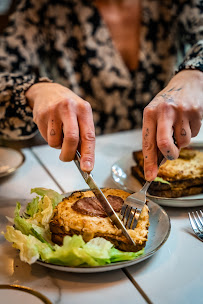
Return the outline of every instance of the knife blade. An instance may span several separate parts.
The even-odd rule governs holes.
[[[126,238],[128,239],[133,246],[135,246],[135,243],[127,231],[123,223],[118,216],[105,196],[94,180],[92,175],[93,174],[82,171],[80,167],[80,162],[81,156],[78,150],[77,149],[76,154],[74,161],[81,174],[85,181],[96,197],[98,199],[104,210],[114,225],[119,229],[121,229]]]

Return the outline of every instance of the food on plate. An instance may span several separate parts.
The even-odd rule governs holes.
[[[64,198],[62,202],[58,204],[54,210],[54,215],[50,222],[50,229],[52,233],[52,241],[60,245],[63,243],[64,236],[77,234],[82,235],[84,241],[89,241],[95,237],[102,237],[112,243],[118,249],[126,251],[138,251],[144,248],[147,240],[149,221],[149,212],[147,205],[144,206],[136,227],[134,230],[130,229],[128,231],[137,246],[133,247],[127,238],[123,235],[121,230],[114,226],[107,216],[99,202],[91,190],[88,191],[77,191],[67,198]],[[119,214],[124,201],[130,193],[118,189],[104,188],[102,190],[114,209]]]
[[[185,196],[193,195],[203,193],[203,152],[198,151],[190,148],[183,148],[180,152],[179,158],[175,160],[167,160],[159,169],[157,178],[152,182],[148,191],[149,194],[161,197],[174,198]],[[131,174],[135,177],[140,181],[142,185],[145,183],[144,172],[143,168],[144,164],[143,154],[142,151],[134,151],[133,154],[133,158],[137,164],[131,167]]]
[[[13,243],[13,247],[18,248],[21,261],[31,264],[39,260],[58,265],[87,267],[88,266],[99,266],[117,262],[131,260],[143,254],[147,238],[149,222],[148,207],[144,208],[137,226],[134,231],[129,229],[129,232],[136,242],[136,252],[129,252],[131,248],[127,246],[127,241],[122,235],[120,230],[112,225],[109,219],[105,215],[101,207],[93,197],[92,191],[75,191],[68,199],[53,190],[44,188],[35,188],[30,191],[37,194],[22,212],[21,204],[17,201],[13,219],[7,218],[12,224],[7,226],[6,231],[2,233],[8,241]],[[111,203],[116,207],[116,211],[119,211],[123,200],[130,194],[121,190],[107,189],[103,189],[105,195],[110,196],[109,200],[115,202]],[[81,209],[84,204],[80,202],[83,198],[86,207]],[[123,249],[124,251],[117,249],[118,248]]]

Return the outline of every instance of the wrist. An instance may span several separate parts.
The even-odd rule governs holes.
[[[34,101],[37,96],[39,92],[39,90],[43,89],[45,86],[49,84],[50,83],[42,82],[41,82],[33,84],[25,93],[25,96],[28,102],[29,106],[33,109],[34,105]]]

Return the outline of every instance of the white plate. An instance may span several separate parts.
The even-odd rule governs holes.
[[[22,152],[19,151],[11,148],[5,147],[0,147],[0,177],[6,176],[12,173],[18,169],[23,163],[25,159],[25,158]]]
[[[132,153],[126,155],[120,159],[112,166],[111,173],[112,177],[114,181],[117,185],[120,188],[129,192],[136,192],[141,188],[141,184],[140,183],[131,173],[131,167],[136,165],[134,164],[136,164],[134,160],[133,161]],[[174,207],[189,207],[202,206],[203,204],[203,193],[201,194],[191,196],[176,198],[167,198],[155,196],[147,194],[147,197],[153,201],[160,205]]]
[[[35,304],[53,304],[46,297],[37,291],[32,289],[28,287],[17,285],[8,285],[4,284],[6,285],[0,285],[0,298],[1,303],[6,303],[10,304],[11,303],[20,304],[24,303]]]
[[[40,261],[37,261],[37,263],[43,266],[57,270],[68,272],[83,273],[93,273],[109,271],[119,269],[133,265],[142,261],[152,256],[166,241],[169,235],[170,231],[170,220],[166,212],[157,204],[149,200],[148,204],[149,210],[150,208],[149,219],[150,225],[149,229],[148,240],[146,244],[145,250],[143,255],[133,260],[129,261],[119,262],[106,265],[102,266],[88,267],[77,267],[61,266],[48,263]]]

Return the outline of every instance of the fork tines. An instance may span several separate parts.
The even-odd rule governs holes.
[[[200,209],[199,213],[198,211],[194,212],[188,213],[190,222],[191,224],[191,226],[194,232],[198,238],[202,241],[203,241],[203,213]]]
[[[141,212],[136,208],[131,207],[126,204],[125,203],[122,207],[121,212],[121,219],[123,222],[124,226],[128,229],[134,229],[136,227],[139,216]]]

